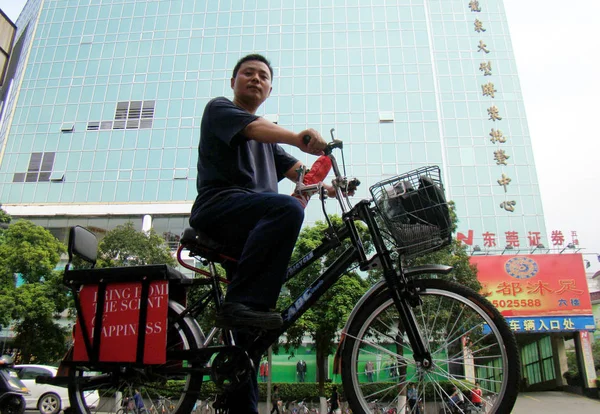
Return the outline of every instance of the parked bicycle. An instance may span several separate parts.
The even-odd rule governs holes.
[[[97,269],[66,269],[64,279],[72,291],[81,318],[80,292],[88,284],[98,285],[98,301],[94,315],[96,324],[86,329],[78,345],[86,349],[88,357],[83,360],[65,359],[62,364],[69,367],[68,386],[71,404],[79,413],[93,413],[98,408],[87,406],[84,396],[85,391],[96,390],[102,395],[132,383],[157,392],[168,383],[175,398],[173,414],[188,414],[196,402],[205,377],[214,382],[225,406],[227,398],[235,398],[235,388],[253,375],[252,358],[259,357],[329,289],[351,268],[357,266],[363,271],[379,269],[383,277],[357,303],[343,330],[337,356],[340,362],[344,393],[354,414],[370,413],[372,400],[386,401],[393,407],[406,392],[409,383],[416,383],[425,406],[445,400],[444,382],[455,382],[471,373],[485,372],[484,396],[491,396],[490,413],[509,413],[515,403],[520,374],[518,351],[514,336],[499,311],[477,292],[449,280],[450,266],[430,265],[407,268],[403,266],[405,259],[443,248],[451,242],[451,224],[438,167],[425,167],[379,182],[370,187],[371,199],[352,204],[347,196],[359,182],[343,174],[332,151],[343,147],[342,141],[332,140],[327,149],[335,176],[332,182],[343,221],[342,226],[334,226],[327,215],[325,197],[320,197],[328,227],[319,246],[288,268],[287,278],[292,278],[331,251],[339,252],[338,257],[288,308],[282,311],[283,326],[275,331],[253,330],[256,340],[247,351],[236,347],[232,332],[214,327],[204,332],[196,320],[210,310],[219,311],[224,297],[223,278],[218,274],[216,264],[235,261],[224,248],[203,234],[187,229],[180,240],[178,261],[201,276],[193,280],[166,266],[141,266],[129,268]],[[146,305],[151,282],[168,281],[169,293],[165,361],[146,364],[143,329],[138,336],[136,359],[128,363],[105,361],[100,357],[102,325],[105,310],[102,295],[107,284],[128,281],[142,283],[140,303]],[[74,228],[69,241],[69,261],[77,256],[94,265],[96,258],[96,240],[81,228]],[[375,360],[374,354],[395,362],[399,373],[391,386],[389,377],[368,382],[363,375],[365,362]],[[376,251],[372,255],[365,250],[357,229],[357,222],[365,223]],[[186,301],[186,291],[192,285],[202,285],[207,287],[199,297]],[[147,326],[148,311],[142,305],[137,326]],[[205,265],[191,266],[182,256],[184,250]],[[321,184],[306,186],[299,184],[298,191],[321,191]],[[401,406],[399,412],[405,412],[407,407]]]
[[[135,400],[133,396],[129,397],[124,397],[121,401],[121,407],[116,412],[116,414],[149,414],[145,407],[137,407]]]
[[[192,412],[195,414],[213,414],[214,412],[212,405],[213,404],[215,400],[205,399],[207,400],[198,400],[197,403]]]
[[[309,409],[304,400],[299,401],[295,400],[286,403],[283,412],[285,414],[305,414],[309,413]]]
[[[175,408],[175,406],[172,401],[165,397],[159,395],[157,399],[153,403],[150,407],[150,414],[171,414]]]
[[[340,405],[340,412],[343,414],[352,414],[352,410],[351,410],[347,401],[342,401]]]
[[[297,414],[296,401],[294,400],[290,401],[287,401],[287,402],[283,404],[283,414]]]

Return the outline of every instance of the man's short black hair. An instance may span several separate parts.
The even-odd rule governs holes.
[[[232,78],[236,77],[239,70],[239,69],[244,62],[251,61],[259,61],[266,64],[268,67],[270,72],[271,78],[271,82],[273,78],[273,69],[271,66],[270,62],[263,56],[259,54],[250,54],[241,58],[236,64],[233,70]]]

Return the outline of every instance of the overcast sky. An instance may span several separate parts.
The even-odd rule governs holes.
[[[517,63],[541,190],[548,236],[555,230],[561,230],[568,240],[572,231],[576,231],[583,256],[592,263],[589,271],[600,270],[600,264],[596,256],[600,253],[600,220],[596,216],[596,203],[600,199],[597,190],[600,173],[600,129],[594,122],[600,118],[600,113],[596,98],[600,96],[599,63],[600,38],[597,31],[595,18],[600,16],[600,0],[582,0],[567,3],[557,0],[504,0],[512,41]],[[5,0],[2,9],[14,22],[17,18],[26,0]],[[480,0],[480,5],[485,6],[485,0]]]

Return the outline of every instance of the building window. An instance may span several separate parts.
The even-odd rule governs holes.
[[[51,177],[55,156],[55,152],[49,152],[43,153],[41,152],[31,153],[28,169],[26,173],[15,173],[13,177],[13,182],[49,182]]]
[[[117,107],[115,113],[114,120],[108,121],[89,121],[87,127],[88,131],[108,130],[139,129],[147,129],[152,127],[155,105],[155,101],[123,101],[117,103]]]
[[[175,169],[174,170],[174,174],[173,179],[177,180],[186,179],[188,178],[188,170],[187,168],[183,169],[181,168],[177,168]]]
[[[118,102],[113,125],[113,129],[138,129],[151,128],[155,105],[155,101],[132,101],[128,102]]]
[[[384,123],[385,122],[393,122],[394,120],[394,113],[389,111],[384,111],[386,112],[379,112],[379,118],[380,122]]]
[[[548,335],[538,341],[524,346],[521,350],[522,367],[522,376],[527,379],[528,386],[546,381],[550,381],[555,379],[555,370],[553,360],[553,355],[551,339]]]
[[[61,126],[61,132],[73,132],[75,124],[71,122],[69,123],[63,123]]]

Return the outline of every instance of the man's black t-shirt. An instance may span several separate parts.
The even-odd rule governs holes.
[[[205,203],[216,197],[232,192],[278,192],[277,183],[284,178],[284,174],[298,161],[277,144],[261,143],[254,140],[249,140],[241,135],[241,131],[250,123],[258,118],[233,104],[228,98],[220,97],[210,101],[205,108],[201,125],[201,136],[199,146],[197,187],[198,195],[193,210],[199,208]]]

